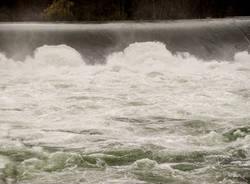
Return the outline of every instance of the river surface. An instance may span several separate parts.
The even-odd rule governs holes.
[[[25,60],[19,62],[1,53],[0,58],[0,183],[39,184],[98,184],[166,184],[250,184],[250,54],[246,51],[239,52],[234,55],[233,61],[215,60],[204,61],[184,52],[172,54],[162,42],[136,42],[117,52],[111,53],[107,56],[105,64],[88,65],[75,49],[66,45],[42,46],[36,49],[32,56],[27,56]]]

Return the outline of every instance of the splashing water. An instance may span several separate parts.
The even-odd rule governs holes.
[[[246,52],[237,53],[233,62],[223,61],[203,61],[187,53],[180,53],[173,55],[161,42],[142,42],[132,44],[122,51],[114,53],[108,56],[104,65],[86,65],[80,54],[74,49],[65,45],[53,46],[44,46],[36,49],[33,56],[29,56],[23,61],[15,61],[0,53],[0,183],[16,182],[21,183],[151,183],[205,183],[210,184],[219,183],[223,184],[234,183],[246,184],[250,182],[250,117],[249,113],[250,105],[250,54]]]

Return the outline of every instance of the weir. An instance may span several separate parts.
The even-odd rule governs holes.
[[[250,18],[247,17],[243,18],[221,19],[188,20],[184,21],[137,22],[100,23],[46,23],[0,23],[0,52],[16,60],[22,60],[28,55],[32,55],[33,51],[37,48],[44,45],[56,45],[65,44],[77,50],[82,56],[85,61],[92,64],[105,62],[105,58],[111,53],[121,51],[130,44],[136,42],[158,41],[164,43],[169,51],[174,53],[179,52],[187,52],[195,56],[204,60],[232,60],[235,53],[237,52],[250,50]]]

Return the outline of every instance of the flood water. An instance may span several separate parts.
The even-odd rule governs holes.
[[[183,48],[178,52],[177,45],[170,47],[166,40],[150,39],[123,42],[124,47],[118,47],[116,43],[114,49],[102,49],[102,61],[97,61],[101,54],[97,51],[98,55],[92,61],[96,47],[91,47],[90,56],[83,55],[90,49],[85,47],[88,43],[83,43],[84,52],[67,41],[56,44],[46,44],[30,49],[31,54],[26,54],[25,58],[17,59],[14,55],[19,53],[19,49],[4,51],[4,46],[11,45],[16,48],[20,45],[20,53],[24,47],[22,42],[6,42],[7,38],[1,43],[2,49],[0,56],[0,184],[14,183],[25,184],[98,184],[202,184],[250,184],[250,56],[247,38],[247,31],[238,43],[242,46],[236,50],[217,50],[212,57],[207,58],[211,44],[219,45],[211,41],[209,47],[199,52],[192,45],[190,40],[190,53]],[[0,24],[0,36],[6,35],[7,31],[1,34],[1,30],[9,30],[8,26]],[[95,42],[106,48],[105,44]],[[186,43],[189,38],[184,36]],[[161,25],[169,23],[156,23]]]

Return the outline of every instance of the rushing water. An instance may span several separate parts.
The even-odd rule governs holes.
[[[199,59],[187,53],[172,54],[162,42],[136,42],[117,52],[110,53],[106,59],[106,64],[88,65],[84,60],[80,53],[70,46],[65,45],[43,46],[36,49],[33,54],[21,62],[15,60],[1,53],[0,58],[0,183],[41,184],[78,184],[83,183],[98,184],[163,184],[167,183],[176,184],[250,184],[250,54],[246,51],[235,53],[233,61],[214,60],[206,61]]]

